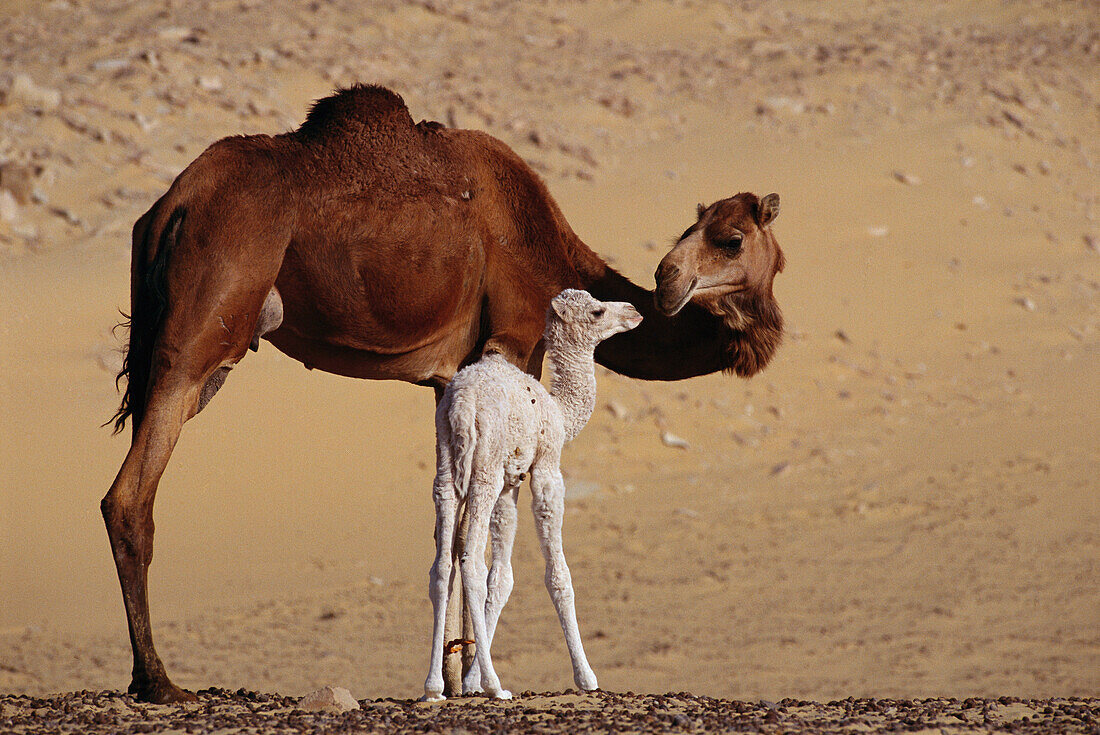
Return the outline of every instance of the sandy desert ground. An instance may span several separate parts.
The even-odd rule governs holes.
[[[597,413],[563,458],[570,494],[565,536],[589,658],[608,691],[677,692],[746,700],[947,697],[1091,697],[1100,692],[1100,249],[1097,216],[1100,115],[1100,19],[1094,2],[692,2],[461,2],[25,0],[0,8],[0,694],[125,689],[131,667],[121,601],[98,506],[129,444],[100,426],[115,410],[119,342],[110,330],[128,303],[129,227],[206,144],[228,134],[285,132],[336,85],[368,80],[399,90],[416,118],[486,130],[507,142],[542,174],[577,234],[632,279],[651,288],[655,264],[704,203],[744,190],[783,196],[775,231],[789,262],[775,284],[790,330],[774,364],[750,382],[719,375],[659,385],[600,372]],[[431,556],[432,393],[424,388],[311,373],[267,344],[244,361],[212,404],[187,426],[159,490],[151,598],[159,650],[178,685],[301,694],[328,683],[347,687],[359,698],[416,697],[424,681],[431,618],[425,579]],[[568,657],[546,592],[530,519],[521,514],[514,593],[495,645],[496,668],[513,690],[559,690],[570,685]]]

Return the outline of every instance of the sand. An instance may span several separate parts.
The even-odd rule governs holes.
[[[222,135],[290,130],[333,85],[370,80],[399,90],[416,118],[487,130],[510,144],[542,174],[577,234],[634,280],[652,288],[652,271],[674,237],[693,221],[695,205],[746,190],[783,197],[775,232],[788,257],[775,288],[791,329],[772,366],[749,382],[721,375],[659,385],[600,372],[598,411],[562,460],[571,494],[564,534],[588,656],[604,688],[753,700],[946,697],[1089,697],[1100,691],[1100,335],[1100,255],[1097,251],[1100,25],[1090,4],[965,2],[920,3],[474,2],[54,2],[13,5],[0,15],[0,175],[0,694],[125,689],[131,667],[121,601],[98,505],[129,445],[100,426],[117,406],[118,339],[110,331],[128,302],[129,227],[186,164]],[[432,393],[424,388],[311,373],[264,343],[185,431],[160,487],[150,599],[158,647],[176,684],[299,695],[331,683],[361,698],[418,696],[426,671],[431,614],[425,585],[432,552]],[[570,685],[568,657],[547,595],[530,519],[521,513],[514,591],[493,650],[498,673],[512,690],[558,690]]]

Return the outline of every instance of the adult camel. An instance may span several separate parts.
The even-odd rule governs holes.
[[[621,374],[641,379],[674,380],[725,370],[749,377],[767,365],[782,337],[782,316],[771,291],[775,274],[783,268],[783,256],[768,226],[778,212],[778,197],[743,193],[707,206],[656,269],[657,291],[649,292],[611,269],[574,234],[539,177],[505,144],[482,132],[447,129],[435,122],[414,124],[402,99],[388,89],[356,85],[317,102],[299,129],[282,135],[233,136],[214,143],[183,171],[133,229],[129,344],[121,373],[128,380],[114,424],[117,432],[131,419],[133,444],[101,506],[120,580],[135,660],[129,691],[145,701],[165,703],[196,698],[171,682],[154,648],[148,610],[147,575],[153,549],[154,494],[183,425],[208,402],[234,367],[261,336],[307,367],[359,378],[401,380],[441,390],[460,367],[493,352],[537,376],[542,368],[544,316],[550,299],[565,288],[583,288],[604,301],[630,301],[644,317],[641,327],[605,341],[595,355],[599,363]]]

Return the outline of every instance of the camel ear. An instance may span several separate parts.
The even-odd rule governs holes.
[[[565,320],[567,311],[560,295],[553,298],[550,303],[552,309],[559,319]]]
[[[759,203],[757,217],[761,227],[766,227],[775,219],[779,212],[780,200],[779,195],[775,193],[771,193],[764,197]]]
[[[697,218],[701,218],[708,207],[707,205],[702,203],[697,203]]]

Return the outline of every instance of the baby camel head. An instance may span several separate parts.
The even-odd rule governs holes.
[[[757,372],[767,364],[781,340],[783,323],[781,312],[773,295],[773,278],[784,269],[785,258],[770,228],[779,211],[779,195],[772,193],[760,199],[752,193],[741,193],[707,206],[699,205],[697,222],[686,230],[656,270],[655,307],[670,317],[691,301],[721,318],[732,336],[726,354],[726,368],[746,377]]]
[[[641,323],[642,317],[632,304],[624,302],[601,302],[584,290],[566,289],[552,299],[547,315],[546,335],[548,346],[552,348],[568,343],[593,348],[600,342],[615,334],[635,328]]]

